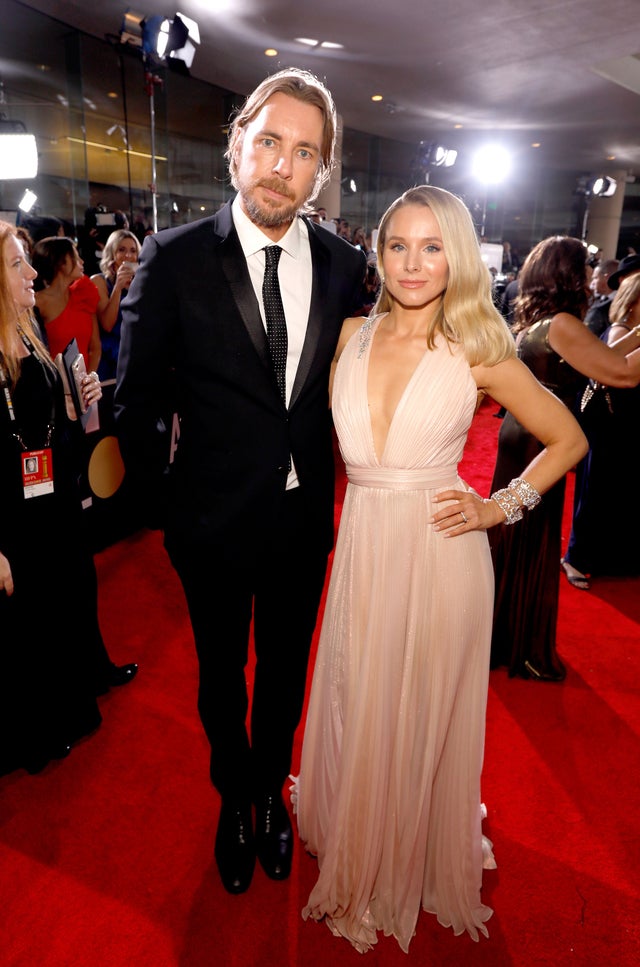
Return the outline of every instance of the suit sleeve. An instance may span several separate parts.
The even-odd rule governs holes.
[[[131,493],[144,522],[157,528],[163,524],[170,454],[172,422],[175,409],[175,388],[173,378],[173,364],[178,315],[178,291],[166,250],[159,244],[156,236],[149,236],[144,243],[138,272],[122,304],[122,325],[114,405],[117,434]]]

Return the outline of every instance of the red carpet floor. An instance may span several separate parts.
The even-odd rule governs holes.
[[[98,554],[103,629],[112,657],[120,663],[136,659],[141,667],[135,682],[102,698],[103,725],[65,759],[33,777],[21,771],[0,779],[0,966],[11,967],[319,967],[354,964],[361,957],[344,941],[332,937],[324,925],[303,922],[300,913],[316,876],[316,862],[297,847],[290,881],[270,882],[258,867],[250,892],[235,898],[224,893],[212,855],[219,800],[208,782],[208,751],[196,713],[196,666],[184,601],[156,533],[141,532]],[[483,899],[494,908],[489,940],[455,936],[422,912],[408,958],[391,938],[381,937],[375,950],[365,955],[368,967],[413,963],[438,967],[531,967],[559,965],[632,967],[640,962],[640,892],[639,673],[640,579],[597,581],[589,594],[561,584],[559,642],[569,675],[562,685],[508,679],[503,669],[491,673],[483,795],[489,812],[484,831],[493,840],[498,869],[484,875]],[[489,488],[499,424],[487,402],[476,419],[463,465],[466,478],[485,494]]]

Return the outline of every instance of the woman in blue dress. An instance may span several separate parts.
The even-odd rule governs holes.
[[[130,230],[118,229],[108,237],[100,262],[101,273],[91,276],[100,294],[97,311],[102,351],[98,372],[101,381],[115,380],[120,342],[120,334],[122,318],[120,304],[132,281],[136,270],[141,246],[137,238]]]

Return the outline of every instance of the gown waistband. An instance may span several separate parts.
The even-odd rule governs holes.
[[[457,479],[457,465],[413,469],[377,467],[359,467],[347,465],[346,471],[349,482],[355,486],[399,490],[423,490],[434,489],[448,485],[455,486]]]

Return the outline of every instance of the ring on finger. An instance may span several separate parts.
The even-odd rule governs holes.
[[[459,511],[460,514],[464,523],[466,524],[468,522],[468,518],[466,516],[463,511]]]

